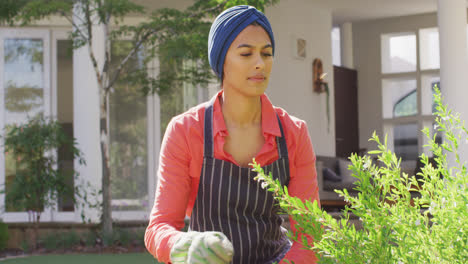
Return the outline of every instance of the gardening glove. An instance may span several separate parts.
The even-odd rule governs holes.
[[[232,259],[234,249],[232,244],[224,234],[220,232],[201,232],[192,231],[185,233],[176,241],[171,250],[170,256],[172,264],[222,264],[229,263]]]

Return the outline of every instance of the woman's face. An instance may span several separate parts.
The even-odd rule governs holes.
[[[227,52],[224,65],[224,70],[223,89],[230,89],[246,96],[258,96],[263,94],[267,87],[273,62],[271,42],[268,33],[260,26],[249,25],[235,38]]]

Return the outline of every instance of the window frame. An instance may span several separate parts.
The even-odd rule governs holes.
[[[416,44],[416,70],[409,72],[387,73],[383,73],[383,66],[380,70],[380,76],[381,92],[383,88],[382,84],[384,80],[411,79],[416,80],[417,108],[417,112],[415,115],[389,118],[384,118],[382,113],[382,129],[383,133],[388,135],[388,148],[393,151],[395,150],[394,141],[394,135],[393,131],[396,126],[411,123],[417,123],[419,132],[430,122],[434,123],[435,119],[432,115],[423,114],[422,89],[422,80],[423,76],[440,76],[440,68],[434,69],[429,69],[421,70],[421,57],[420,35],[421,30],[430,28],[418,28],[411,31],[381,33],[380,40],[382,40],[384,36],[395,36],[413,34],[415,35]],[[423,133],[418,133],[418,155],[424,154],[430,154],[423,146],[428,143],[426,137]],[[383,50],[382,43],[380,43],[380,57],[383,61]],[[383,106],[385,99],[381,95],[381,105]],[[407,160],[411,163],[413,160]],[[428,102],[432,105],[432,102]]]
[[[0,105],[4,105],[4,91],[3,87],[4,73],[4,39],[9,38],[39,39],[43,40],[44,46],[43,50],[44,66],[44,115],[57,117],[58,108],[57,85],[58,66],[57,57],[57,40],[67,40],[71,29],[70,27],[57,27],[19,28],[2,27],[0,31]],[[160,108],[159,97],[156,93],[147,95],[147,117],[148,121],[147,126],[147,153],[148,171],[147,169],[148,185],[148,202],[144,210],[132,211],[112,211],[113,219],[119,221],[124,221],[147,220],[152,207],[157,180],[158,154],[160,150]],[[53,208],[49,207],[45,208],[41,215],[41,222],[82,222],[81,215],[82,208],[75,204],[75,211],[71,212],[65,212],[59,211],[57,205]],[[5,212],[4,206],[5,202],[5,194],[0,194],[0,211],[4,222],[29,222],[30,218],[27,212]],[[5,180],[5,159],[3,143],[3,139],[0,137],[0,184],[4,184]],[[149,62],[151,71],[150,75],[156,78],[159,62],[156,60]],[[4,129],[4,109],[0,108],[0,129]],[[78,162],[75,160],[75,167]],[[53,155],[57,155],[56,151]]]
[[[43,86],[44,113],[47,117],[51,115],[51,97],[52,93],[51,88],[51,53],[50,30],[44,29],[22,28],[3,28],[0,32],[0,105],[5,106],[5,101],[4,72],[5,68],[4,53],[4,47],[5,39],[11,38],[20,39],[41,39],[43,42]],[[0,213],[2,216],[4,222],[29,222],[31,215],[27,212],[6,212],[4,207],[5,203],[5,194],[0,192]],[[5,170],[6,168],[4,151],[4,139],[0,137],[0,185],[4,186],[5,182]],[[46,207],[41,214],[41,221],[44,222],[53,221],[53,215],[51,207]],[[4,132],[5,122],[5,112],[3,107],[0,110],[0,130]]]

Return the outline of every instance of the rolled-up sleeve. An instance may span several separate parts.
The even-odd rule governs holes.
[[[320,202],[319,197],[316,168],[315,166],[316,158],[306,124],[302,121],[296,141],[296,152],[292,161],[295,167],[295,173],[291,177],[288,188],[290,196],[297,197],[303,201],[308,200]],[[313,251],[302,249],[304,246],[298,242],[293,242],[293,245],[290,251],[286,254],[285,258],[297,264],[307,264],[316,263],[317,259]],[[296,233],[296,223],[290,216],[291,229]],[[311,237],[307,235],[308,241],[312,242],[313,241]]]
[[[145,245],[149,252],[158,260],[166,263],[170,261],[170,251],[173,245],[181,234],[181,230],[184,226],[184,219],[191,188],[191,179],[189,175],[189,167],[190,161],[189,148],[185,134],[181,128],[182,123],[176,119],[172,119],[167,128],[161,147],[158,172],[158,182],[155,197],[154,205],[151,212],[149,224],[145,233]]]

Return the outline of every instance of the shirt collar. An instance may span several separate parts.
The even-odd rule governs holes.
[[[281,131],[279,127],[276,112],[271,102],[265,93],[261,97],[262,117],[262,130],[263,134],[270,134],[274,136],[281,136]],[[213,135],[217,135],[219,133],[224,136],[227,135],[227,130],[224,119],[221,109],[220,101],[219,100],[223,93],[223,89],[215,95],[213,107]]]

